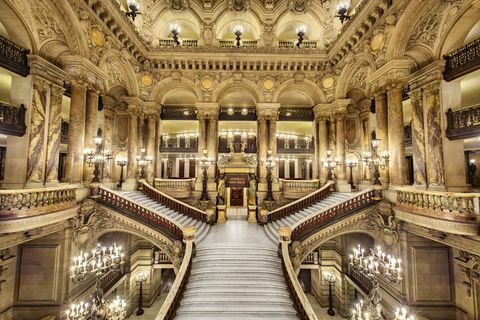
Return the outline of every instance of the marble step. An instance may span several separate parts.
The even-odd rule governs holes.
[[[209,313],[205,312],[201,314],[178,314],[175,318],[175,320],[211,320],[215,319],[222,320],[273,320],[271,319],[280,320],[298,320],[299,318],[293,315],[275,314],[260,314],[256,313],[252,314],[247,312],[243,312],[239,314],[235,313],[230,314],[224,313],[218,315],[214,312]]]

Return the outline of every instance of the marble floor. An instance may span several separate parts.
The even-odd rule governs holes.
[[[148,320],[153,319],[151,320],[155,319],[162,306],[165,299],[168,293],[164,292],[162,292],[155,300],[151,306],[147,308],[144,308],[144,314],[140,316],[136,316],[137,308],[135,308],[132,314],[125,320],[142,319]]]
[[[306,294],[307,297],[314,311],[318,318],[318,319],[335,320],[350,319],[348,318],[343,318],[337,313],[333,316],[329,316],[327,312],[328,308],[322,308],[315,297],[311,294]]]

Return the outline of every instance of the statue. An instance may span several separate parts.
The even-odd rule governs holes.
[[[256,195],[257,185],[257,181],[254,175],[251,175],[250,178],[248,192],[248,205],[251,206],[255,206],[256,204]]]
[[[217,194],[217,199],[218,205],[224,205],[225,203],[225,190],[226,192],[225,185],[225,180],[223,176],[221,176],[218,181]]]

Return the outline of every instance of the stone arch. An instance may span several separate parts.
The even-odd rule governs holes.
[[[152,90],[149,96],[149,101],[157,101],[161,103],[163,102],[166,95],[171,91],[177,89],[181,89],[185,90],[194,94],[197,99],[197,101],[201,101],[202,93],[198,87],[193,81],[183,77],[180,78],[179,81],[171,77],[164,79],[156,84]]]
[[[305,79],[301,82],[297,82],[296,83],[294,79],[290,79],[280,84],[274,91],[272,101],[278,101],[279,98],[289,91],[300,91],[305,95],[311,100],[313,105],[326,102],[326,98],[322,90],[313,82],[309,80]]]
[[[358,71],[365,67],[368,74],[373,73],[377,68],[371,55],[365,53],[357,55],[353,63],[344,68],[338,79],[336,86],[335,98],[345,98],[349,90],[356,88],[361,90],[367,95],[369,90],[368,86],[365,82],[365,87],[358,86],[360,84],[352,83],[352,79]]]
[[[256,84],[249,80],[243,78],[241,82],[237,82],[233,79],[229,79],[219,84],[213,91],[212,94],[212,101],[216,102],[220,102],[224,97],[231,93],[236,91],[245,92],[251,96],[252,96],[255,102],[265,102],[264,98],[262,93]]]
[[[297,36],[295,30],[297,26],[304,25],[306,28],[306,33],[305,38],[309,40],[320,40],[322,34],[324,30],[324,26],[320,23],[321,19],[312,11],[309,11],[304,14],[300,15],[294,13],[293,11],[287,9],[280,14],[275,23],[276,27],[275,32],[277,38],[286,33],[292,32],[296,40]]]
[[[0,23],[5,29],[8,35],[9,40],[14,42],[21,46],[30,50],[32,54],[37,54],[39,45],[34,35],[33,25],[28,21],[29,19],[25,15],[20,13],[24,10],[28,10],[26,7],[22,8],[17,7],[25,4],[19,2],[14,5],[10,5],[8,1],[2,1],[0,4],[0,11],[3,13],[0,17]]]
[[[170,24],[176,23],[182,27],[183,31],[188,30],[192,33],[187,34],[187,38],[199,39],[201,32],[201,28],[202,20],[195,10],[191,8],[178,12],[174,11],[169,8],[163,8],[155,11],[150,15],[155,17],[152,19],[157,22],[153,23],[152,32],[153,41],[157,41],[162,38],[168,38],[171,32],[170,28]],[[186,36],[181,30],[180,35],[180,39]],[[154,43],[155,47],[158,44]]]
[[[139,87],[137,78],[134,70],[131,64],[127,63],[119,58],[119,53],[116,49],[111,49],[106,51],[99,62],[99,66],[109,77],[108,79],[104,79],[104,86],[106,91],[108,91],[112,88],[119,85],[125,87],[125,88],[130,96],[139,96]]]
[[[256,40],[259,39],[262,32],[261,26],[262,22],[256,12],[250,10],[242,13],[241,15],[234,11],[230,10],[224,10],[218,17],[215,22],[214,32],[217,39],[223,39],[228,33],[229,37],[227,38],[234,38],[234,26],[239,23],[244,29],[244,35],[250,34],[252,39]]]

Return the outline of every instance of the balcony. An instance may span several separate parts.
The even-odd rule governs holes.
[[[290,40],[288,41],[279,41],[279,48],[285,49],[283,48],[295,48],[297,43],[297,40]],[[304,49],[316,49],[317,47],[317,41],[309,40],[304,40],[302,43],[301,48]]]
[[[0,133],[7,135],[19,136],[23,136],[25,134],[26,130],[25,118],[26,114],[26,109],[23,104],[18,107],[2,103],[0,103]]]
[[[198,153],[198,134],[193,133],[191,134],[184,134],[171,136],[163,135],[161,136],[160,147],[160,152],[183,153]]]
[[[444,56],[446,63],[444,75],[444,79],[447,81],[451,81],[476,70],[480,68],[480,38],[479,38],[456,50]]]
[[[471,107],[460,110],[454,111],[449,108],[446,114],[447,118],[447,123],[446,136],[451,140],[463,139],[477,137],[480,135],[480,105],[476,105]]]
[[[195,107],[193,106],[165,106],[162,108],[161,119],[164,120],[197,120],[197,111]]]
[[[194,48],[198,46],[198,40],[190,39],[183,39],[181,40],[180,40],[182,48],[183,47],[189,47]],[[172,39],[160,39],[159,42],[159,46],[163,48],[168,47],[175,47],[177,46],[176,42]]]
[[[13,42],[1,36],[0,37],[0,66],[8,70],[25,77],[29,74],[28,60],[27,55],[30,51],[19,46]]]
[[[218,153],[228,153],[233,152],[237,153],[241,152],[250,153],[257,153],[257,143],[256,136],[251,134],[249,135],[245,133],[238,133],[224,134],[220,134],[218,148]]]
[[[285,135],[277,135],[277,154],[314,154],[314,141],[312,137],[295,136]]]
[[[219,46],[222,48],[232,48],[237,47],[236,42],[235,40],[219,40]],[[257,46],[257,40],[242,40],[240,46],[240,47],[247,48],[256,48]]]

